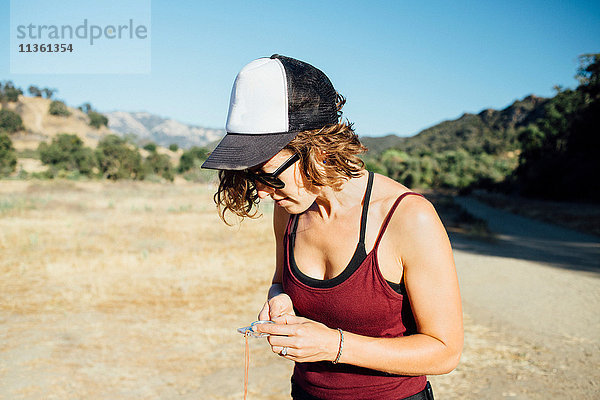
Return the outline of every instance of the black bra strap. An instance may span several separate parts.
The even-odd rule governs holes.
[[[374,172],[369,171],[367,186],[363,200],[362,215],[361,214],[360,230],[359,243],[365,244],[364,243],[366,233],[366,229],[367,217],[369,205],[372,189],[374,177]],[[298,224],[299,216],[301,215],[297,214],[291,217],[294,217],[291,227],[290,234],[295,236]]]
[[[360,230],[359,243],[364,244],[366,231],[367,216],[372,189],[374,177],[374,172],[369,171],[367,187],[364,195],[362,213],[360,225]]]

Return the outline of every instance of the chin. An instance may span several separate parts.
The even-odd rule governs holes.
[[[306,206],[306,207],[300,204],[295,203],[288,201],[283,202],[285,203],[279,204],[277,205],[282,208],[289,214],[300,214],[307,210],[310,206]]]

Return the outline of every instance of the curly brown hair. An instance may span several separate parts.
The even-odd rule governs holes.
[[[304,131],[299,133],[284,149],[300,155],[300,169],[307,183],[317,186],[328,186],[338,191],[346,180],[359,176],[365,165],[358,155],[368,150],[361,144],[351,122],[340,122],[336,124],[326,126],[320,129]],[[226,170],[219,170],[219,187],[214,196],[214,200],[217,205],[221,219],[228,225],[225,215],[228,211],[242,218],[248,217],[253,218],[260,216],[256,207],[259,202],[258,192],[253,180],[246,178],[246,171]],[[341,109],[345,102],[344,98],[338,94],[338,115],[341,120]]]

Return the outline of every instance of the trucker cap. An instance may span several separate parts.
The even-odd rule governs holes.
[[[232,89],[226,126],[226,134],[204,163],[201,168],[233,170],[242,170],[262,163],[270,159],[281,150],[300,132],[307,130],[318,129],[338,122],[337,103],[337,94],[331,82],[323,72],[307,63],[291,58],[275,54],[268,58],[259,58],[244,66],[237,76]]]

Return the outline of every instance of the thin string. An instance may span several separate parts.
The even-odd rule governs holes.
[[[247,398],[248,386],[249,364],[249,358],[250,354],[249,349],[249,332],[246,332],[245,337],[245,361],[244,382],[244,400],[248,399]]]

